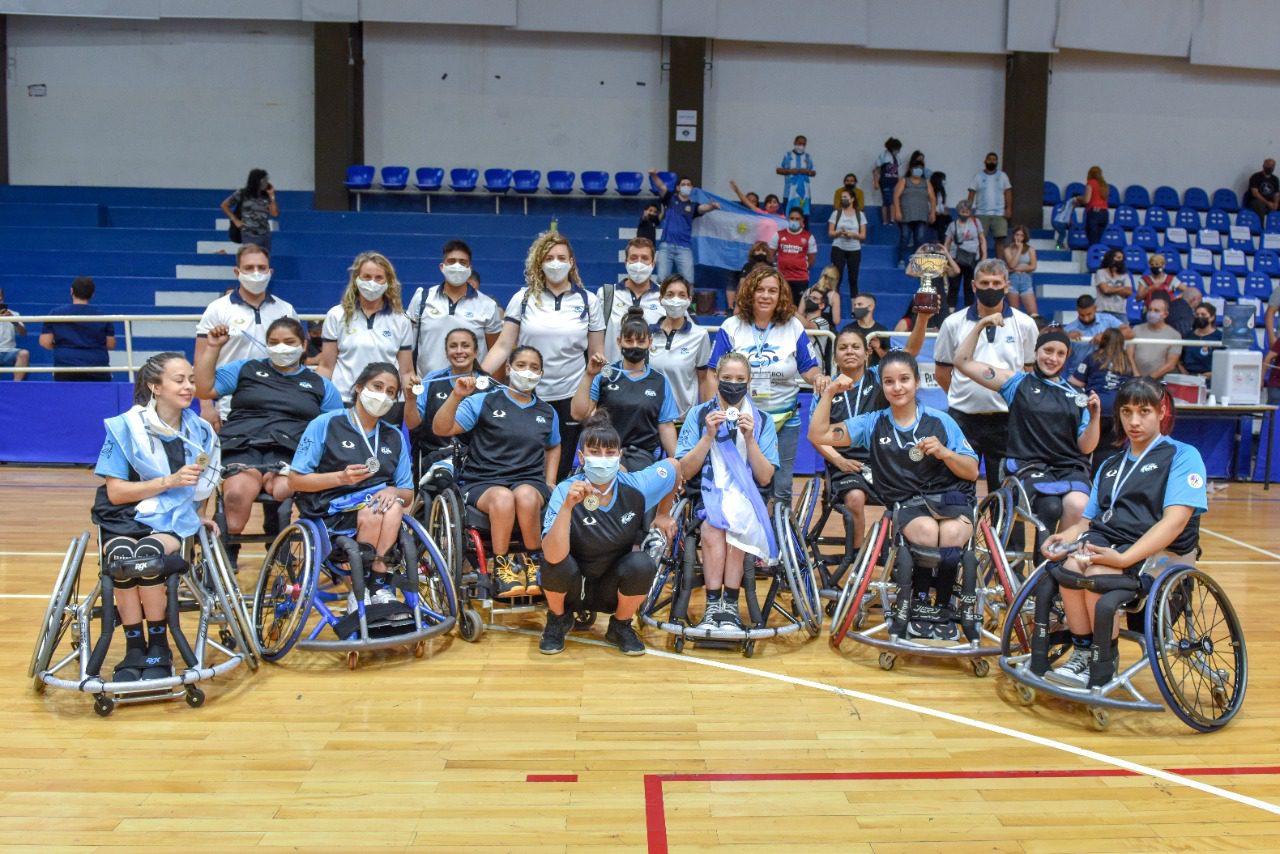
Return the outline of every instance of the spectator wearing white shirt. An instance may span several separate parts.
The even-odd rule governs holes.
[[[234,361],[269,358],[266,346],[267,330],[273,322],[282,317],[298,318],[291,303],[273,295],[269,289],[272,272],[268,251],[254,243],[244,243],[237,250],[236,265],[233,269],[239,287],[212,301],[206,308],[196,328],[195,361],[199,362],[207,344],[206,337],[211,329],[226,325],[231,337],[219,352],[215,367],[221,367]],[[217,431],[230,412],[231,395],[219,400],[200,400],[201,414]]]
[[[661,304],[658,284],[653,278],[655,259],[655,246],[648,238],[637,237],[627,242],[624,253],[626,276],[621,284],[605,284],[596,292],[605,316],[604,355],[607,363],[612,364],[622,357],[617,339],[622,319],[633,305],[641,308],[647,325],[656,323],[665,316]]]
[[[695,405],[714,396],[717,391],[710,375],[709,363],[711,352],[710,338],[705,331],[695,324],[689,314],[692,298],[692,286],[677,273],[662,281],[660,302],[664,315],[660,321],[650,326],[652,340],[649,364],[665,376],[670,384],[678,412],[677,423],[682,423],[686,413]]]
[[[29,365],[29,351],[16,346],[17,335],[26,335],[25,325],[19,322],[0,322],[0,367],[25,367]],[[18,313],[10,309],[5,302],[3,290],[0,288],[0,316],[11,317],[19,317]],[[12,376],[14,381],[23,381],[27,375],[23,372],[14,372]]]
[[[1008,269],[1000,259],[986,259],[976,266],[974,288],[975,303],[965,311],[953,313],[942,322],[934,348],[936,379],[948,396],[949,413],[959,425],[973,447],[984,459],[988,489],[993,492],[1001,482],[1003,461],[1007,453],[1008,433],[1008,407],[1003,397],[961,374],[953,376],[953,362],[959,345],[984,316],[1003,312],[1005,320],[1001,328],[988,327],[979,339],[974,357],[988,365],[1013,370],[1029,369],[1035,362],[1035,345],[1039,332],[1035,322],[1029,315],[1007,304]]]
[[[964,304],[963,296],[972,287],[976,266],[986,258],[986,241],[981,221],[972,216],[971,205],[963,199],[956,206],[956,217],[949,225],[944,235],[944,246],[959,268],[959,274],[948,278],[948,304],[952,311]]]
[[[858,284],[861,259],[862,242],[867,238],[867,220],[855,194],[843,187],[839,193],[839,207],[833,211],[828,220],[828,235],[832,240],[830,255],[831,263],[838,272],[836,284],[838,289],[839,278],[847,273],[851,303],[859,294]]]
[[[968,199],[983,227],[984,231],[995,239],[995,252],[997,256],[1003,249],[1004,240],[1008,233],[1008,223],[1012,213],[1012,187],[1008,175],[999,168],[999,158],[996,152],[988,152],[984,160],[984,171],[977,173],[970,183]]]
[[[440,267],[444,282],[431,288],[417,288],[405,312],[414,328],[414,363],[418,376],[423,377],[449,366],[443,341],[451,330],[464,327],[475,334],[478,344],[478,358],[482,358],[496,340],[502,328],[503,313],[495,300],[479,291],[471,282],[473,276],[471,248],[464,241],[454,239],[444,243]]]

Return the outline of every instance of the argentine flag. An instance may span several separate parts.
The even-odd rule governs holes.
[[[721,208],[694,218],[692,226],[692,245],[695,258],[698,264],[734,270],[740,269],[745,263],[750,246],[759,241],[769,242],[786,224],[785,217],[756,212],[739,203],[695,188],[691,200],[698,205],[718,202]]]

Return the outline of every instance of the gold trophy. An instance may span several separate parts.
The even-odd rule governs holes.
[[[945,278],[949,262],[949,258],[944,247],[936,243],[929,243],[921,246],[910,259],[907,275],[920,278],[920,286],[913,299],[913,311],[937,314],[941,311],[942,301],[942,294],[934,284],[935,278]]]

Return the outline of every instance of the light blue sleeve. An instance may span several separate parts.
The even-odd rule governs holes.
[[[600,395],[600,388],[603,374],[597,374],[592,380],[589,392],[589,396],[592,401],[599,401]]]
[[[319,416],[311,421],[306,428],[299,442],[298,447],[290,464],[291,470],[304,474],[314,473],[321,458],[330,419],[324,416]]]
[[[946,413],[934,411],[934,414],[940,418],[944,425],[946,433],[946,443],[949,450],[976,460],[978,457],[960,428],[951,416]]]
[[[639,489],[645,497],[647,511],[657,506],[676,487],[677,473],[668,460],[664,459],[636,473],[623,472],[618,475],[620,481]]]
[[[483,404],[484,394],[478,394],[473,393],[462,401],[456,409],[455,418],[458,425],[462,427],[464,431],[470,431],[478,421]]]
[[[716,333],[712,348],[711,356],[708,361],[708,366],[714,369],[723,355],[735,349],[733,341],[722,326],[721,329]]]
[[[681,458],[690,453],[701,438],[706,411],[709,404],[701,404],[693,407],[687,414],[680,431],[677,442],[676,457]]]
[[[548,439],[547,447],[555,447],[560,445],[562,440],[560,432],[558,415],[553,408],[552,411],[551,430]]]
[[[104,477],[112,477],[127,481],[129,475],[129,463],[122,450],[109,431],[107,432],[95,469],[95,474]]]
[[[999,388],[999,393],[1007,404],[1012,404],[1014,397],[1019,386],[1029,375],[1027,372],[1019,370],[1014,372],[1006,382]]]
[[[241,368],[248,360],[241,359],[226,363],[215,370],[214,390],[219,397],[224,397],[234,392],[238,384],[238,379]]]
[[[1178,443],[1177,448],[1166,485],[1163,503],[1165,507],[1172,506],[1189,506],[1199,513],[1207,510],[1206,470],[1200,453],[1194,448],[1186,444]]]
[[[659,424],[673,423],[679,416],[679,410],[675,402],[673,390],[669,381],[663,375],[663,382],[662,397],[658,419]]]
[[[798,337],[796,347],[796,356],[798,373],[802,374],[814,367],[822,368],[819,363],[814,357],[809,337],[806,332],[802,331]]]
[[[1080,424],[1077,431],[1077,439],[1083,434],[1091,422],[1091,416],[1087,407],[1082,410],[1082,416]]]
[[[875,425],[881,416],[881,412],[872,412],[863,414],[847,419],[843,423],[845,429],[849,436],[851,448],[866,448],[870,447]]]
[[[1104,472],[1104,466],[1099,466],[1093,480],[1090,492],[1085,509],[1083,512],[1083,518],[1091,521],[1099,515],[1100,506],[1099,501],[1099,484]]]
[[[408,447],[408,443],[401,435],[400,451],[394,478],[395,486],[399,488],[412,490],[414,487]]]
[[[321,402],[321,411],[326,412],[343,409],[345,405],[340,393],[334,384],[327,377],[320,377],[324,385],[325,392]]]
[[[416,407],[420,418],[425,418],[428,395],[428,391],[424,388],[423,394],[417,396],[416,403]]]
[[[574,476],[557,484],[548,501],[544,514],[543,528],[542,535],[546,537],[554,523],[563,504],[565,496],[572,483],[576,480],[581,479],[581,476]]]
[[[780,465],[776,429],[772,418],[767,414],[757,410],[756,414],[760,421],[761,426],[757,438],[757,442],[763,455],[777,469]]]

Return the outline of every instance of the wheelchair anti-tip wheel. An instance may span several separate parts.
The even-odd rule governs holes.
[[[252,621],[264,660],[276,661],[291,649],[302,633],[316,588],[318,555],[310,533],[304,526],[294,523],[282,531],[270,548],[255,590]]]
[[[458,624],[460,637],[466,642],[471,643],[478,641],[484,631],[485,626],[479,612],[471,608],[465,608],[462,613]]]

